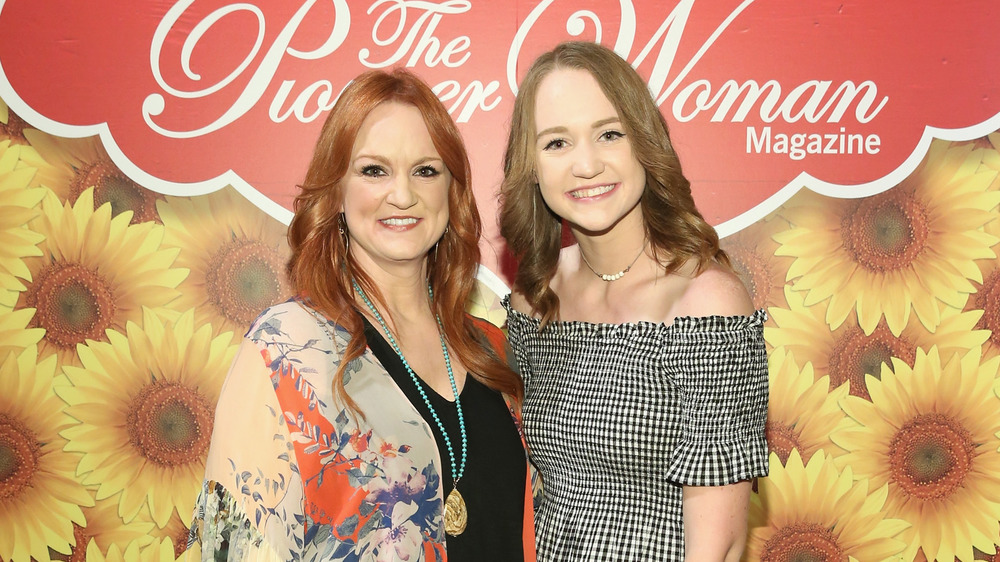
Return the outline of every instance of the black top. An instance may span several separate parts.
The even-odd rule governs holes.
[[[506,403],[501,395],[468,375],[460,394],[467,437],[468,452],[464,473],[458,486],[468,508],[468,526],[460,536],[446,536],[449,562],[523,562],[522,534],[526,469],[525,453],[518,432]],[[402,362],[379,328],[375,328],[366,318],[364,332],[368,346],[412,404],[431,428],[441,457],[443,498],[447,498],[453,487],[451,463],[446,444],[438,426]],[[422,382],[422,387],[449,435],[457,464],[461,464],[461,436],[455,404]]]

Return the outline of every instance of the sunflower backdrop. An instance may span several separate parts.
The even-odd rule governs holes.
[[[340,86],[363,69],[390,65],[394,49],[438,85],[460,127],[475,119],[476,142],[468,142],[476,174],[489,178],[500,152],[516,72],[558,37],[611,30],[673,115],[688,151],[678,144],[687,171],[715,206],[710,223],[728,223],[723,245],[758,307],[767,309],[771,399],[767,427],[771,475],[754,483],[745,560],[775,562],[1000,561],[1000,132],[964,142],[933,140],[902,166],[915,142],[911,126],[933,124],[953,138],[976,137],[998,126],[996,7],[984,0],[949,3],[757,1],[602,2],[536,0],[463,2],[374,1],[351,15],[353,56],[331,54],[347,2],[320,2],[306,19],[290,18],[295,2],[216,3],[146,2],[131,15],[127,3],[63,1],[54,19],[52,3],[2,0],[0,83],[14,108],[35,105],[32,126],[0,100],[0,561],[173,561],[181,558],[210,440],[219,390],[244,331],[261,309],[288,298],[286,226],[245,199],[247,186],[208,186],[209,195],[170,196],[132,179],[143,175],[184,186],[220,176],[256,185],[264,199],[287,212],[286,175],[305,166],[291,157],[315,137],[304,132]],[[239,11],[304,25],[268,34],[268,41],[296,36],[270,93],[226,130],[212,131],[196,112],[230,115],[231,102],[211,97],[242,71],[250,20],[239,20],[229,36],[219,20]],[[873,153],[797,159],[782,130],[880,132],[883,142]],[[792,183],[797,193],[751,224],[733,228],[739,214],[761,203],[807,167],[830,184]],[[506,321],[495,282],[481,282],[469,310],[499,326]],[[889,182],[852,199],[819,195],[831,186],[849,188],[880,177]],[[841,80],[839,104],[806,96],[829,89],[831,82],[801,81],[807,75]],[[63,138],[38,129],[93,133],[109,124],[105,137]],[[402,33],[407,5],[428,15]],[[739,106],[730,85],[758,91]],[[492,217],[497,202],[479,195],[480,212]],[[457,28],[491,31],[451,39]],[[204,71],[219,88],[195,84]],[[189,143],[173,142],[200,127]]]
[[[1000,258],[1000,132],[969,142],[934,141],[920,166],[894,189],[863,199],[831,199],[803,190],[766,218],[722,241],[757,305],[770,313],[765,335],[770,348],[771,401],[767,433],[771,450],[771,476],[758,482],[752,498],[747,561],[1000,560]],[[214,404],[243,329],[261,308],[290,296],[282,267],[287,255],[283,226],[229,189],[197,197],[161,197],[130,180],[110,162],[97,139],[59,139],[31,128],[0,104],[0,522],[0,560],[173,560],[182,554],[213,421]],[[504,321],[496,293],[482,287],[471,309],[499,325]]]

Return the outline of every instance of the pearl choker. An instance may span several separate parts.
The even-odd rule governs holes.
[[[645,249],[645,244],[633,261],[621,271],[611,274],[605,274],[599,273],[591,266],[584,253],[580,249],[580,255],[587,267],[597,276],[606,282],[616,281],[622,277],[634,266],[638,259],[643,253]]]

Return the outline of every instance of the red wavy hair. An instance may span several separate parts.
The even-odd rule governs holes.
[[[392,101],[414,106],[420,111],[434,146],[452,175],[448,196],[449,214],[448,228],[433,252],[428,255],[428,278],[434,294],[432,308],[441,320],[449,348],[469,370],[469,374],[490,388],[508,395],[516,405],[521,403],[523,386],[519,376],[496,354],[465,312],[480,260],[481,220],[471,187],[470,162],[459,131],[442,103],[422,80],[403,68],[391,72],[371,71],[361,74],[344,90],[323,125],[306,176],[294,201],[294,216],[288,228],[288,240],[292,253],[287,268],[290,280],[299,296],[308,297],[310,305],[346,330],[351,336],[340,362],[334,381],[334,394],[356,413],[357,406],[344,391],[343,379],[346,366],[363,353],[366,346],[361,311],[354,297],[351,280],[356,280],[373,301],[384,306],[384,299],[371,278],[350,254],[339,230],[339,213],[343,200],[342,182],[348,171],[354,144],[363,123],[371,111],[380,104]]]

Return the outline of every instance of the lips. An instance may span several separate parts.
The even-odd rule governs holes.
[[[578,199],[598,197],[615,189],[618,185],[616,182],[611,184],[607,184],[581,188],[573,190],[568,193],[572,198]]]

